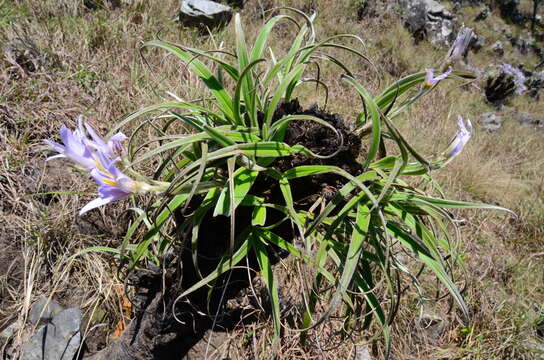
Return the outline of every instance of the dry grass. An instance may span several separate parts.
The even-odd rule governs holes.
[[[128,219],[123,204],[80,218],[75,215],[84,202],[92,198],[93,184],[55,161],[44,165],[42,138],[54,137],[61,123],[73,125],[76,114],[81,114],[104,134],[114,122],[140,107],[160,101],[168,90],[185,99],[199,98],[201,88],[196,78],[174,60],[155,50],[144,49],[145,63],[138,49],[142,41],[156,37],[207,49],[224,40],[225,49],[233,45],[229,28],[208,37],[170,22],[179,1],[134,1],[119,8],[90,11],[73,1],[0,1],[0,46],[16,38],[30,38],[47,58],[39,68],[28,74],[3,61],[0,71],[0,229],[0,329],[15,321],[24,322],[32,302],[43,294],[65,305],[81,306],[87,316],[86,336],[106,340],[123,316],[114,265],[104,256],[92,254],[73,259],[72,255],[91,245],[117,245],[127,223],[116,219]],[[476,135],[468,148],[447,168],[433,175],[451,198],[496,203],[516,211],[518,218],[487,212],[466,212],[455,214],[466,221],[462,228],[467,300],[474,314],[470,324],[461,321],[447,299],[420,306],[414,293],[408,292],[393,330],[395,359],[541,359],[544,344],[535,334],[534,325],[544,304],[542,237],[544,233],[543,132],[520,126],[512,116],[518,111],[540,116],[544,105],[526,97],[518,97],[498,112],[506,120],[502,130],[489,135],[476,124]],[[444,54],[424,42],[416,44],[394,15],[358,21],[355,9],[347,2],[341,2],[331,10],[330,1],[261,1],[262,6],[288,5],[319,12],[317,30],[322,34],[354,33],[366,40],[366,52],[374,65],[349,56],[342,58],[373,92],[394,79],[437,63]],[[493,111],[483,100],[480,80],[462,89],[452,82],[416,106],[397,123],[424,154],[434,154],[453,136],[458,113],[475,120],[482,112]],[[296,332],[289,332],[282,346],[282,358],[321,359],[350,358],[363,348],[380,353],[380,340],[373,341],[368,333],[356,334],[342,342],[336,331],[341,326],[334,321],[312,333],[312,347],[301,349]],[[243,326],[225,336],[209,358],[221,358],[226,351],[233,358],[267,359],[272,328],[264,322]],[[484,22],[472,23],[477,9],[468,7],[462,9],[464,21],[487,39],[487,45],[501,39],[506,49],[505,59],[497,59],[485,49],[470,57],[473,64],[485,69],[501,62],[520,63],[520,56],[495,28],[506,26],[496,13]],[[330,87],[328,109],[351,119],[360,105],[355,93],[339,81],[332,66],[324,66],[321,74]],[[419,312],[438,314],[445,322],[445,329],[438,338],[429,338],[419,324]],[[300,273],[294,264],[276,267],[288,293],[298,290]],[[259,23],[260,6],[250,3],[243,11],[249,39],[255,36]],[[286,25],[274,33],[272,41],[277,52],[285,52],[292,29]],[[304,105],[324,102],[324,95],[310,87],[299,95]],[[532,55],[521,59],[528,65],[537,62]],[[24,341],[22,331],[16,341]]]

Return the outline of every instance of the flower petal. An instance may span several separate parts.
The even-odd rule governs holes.
[[[115,200],[116,199],[107,198],[103,198],[99,197],[99,198],[93,200],[88,203],[80,210],[79,214],[80,216],[89,211],[93,209],[104,205]]]
[[[67,157],[63,154],[56,154],[58,155],[51,156],[45,159],[46,163],[48,161],[60,158],[65,158]]]
[[[46,139],[42,141],[45,143],[56,151],[60,153],[64,153],[66,147],[58,143],[48,139]]]

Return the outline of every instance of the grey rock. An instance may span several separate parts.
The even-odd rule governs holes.
[[[356,345],[355,348],[355,359],[358,360],[372,360],[372,358],[369,350],[367,347]]]
[[[488,15],[489,17],[490,10],[488,6],[486,5],[484,6],[483,6],[478,14],[475,18],[474,20],[477,21],[481,21],[487,19]]]
[[[544,119],[538,119],[526,113],[522,113],[520,114],[516,114],[514,117],[520,124],[525,126],[532,127],[544,127]]]
[[[539,97],[539,90],[543,88],[544,88],[544,71],[534,71],[529,73],[527,77],[525,83],[529,91],[528,92],[529,96],[534,97],[532,98],[538,99]]]
[[[52,319],[51,323],[41,326],[32,337],[29,343],[24,345],[23,350],[22,360],[72,360],[76,354],[80,345],[81,339],[80,327],[81,325],[81,311],[76,308],[70,308],[61,312]]]
[[[31,39],[16,38],[6,44],[3,49],[4,55],[4,59],[9,63],[18,68],[24,76],[30,73],[35,72],[44,66],[48,60],[46,55],[41,53],[37,46]]]
[[[491,51],[498,56],[501,57],[504,55],[504,49],[503,45],[501,41],[497,41],[491,45]]]
[[[529,36],[530,37],[525,38],[512,36],[509,40],[513,47],[517,49],[521,54],[525,55],[529,53],[533,48],[537,47],[535,39]]]
[[[481,115],[480,114],[479,121],[480,125],[487,131],[492,132],[494,132],[500,129],[502,125],[503,121],[502,117],[492,112],[488,112]]]
[[[63,309],[60,305],[52,300],[48,300],[50,299],[43,297],[35,303],[30,310],[29,319],[32,324],[35,325],[42,322],[48,322],[52,320],[54,316],[61,312]]]
[[[469,45],[471,49],[475,52],[479,52],[485,45],[486,41],[484,37],[480,35],[474,35],[471,40]]]
[[[450,46],[455,38],[454,29],[455,31],[455,20],[453,14],[443,5],[434,0],[400,0],[401,9],[403,10],[403,18],[406,25],[411,32],[416,36],[425,35],[434,46],[446,48]]]
[[[373,0],[371,1],[364,1],[357,11],[357,15],[359,20],[367,18],[374,18],[383,16],[384,14],[393,10],[396,4],[393,2],[386,0]]]
[[[182,0],[179,14],[179,18],[181,22],[191,25],[203,25],[213,27],[223,25],[229,22],[232,16],[233,11],[231,7],[208,0]]]

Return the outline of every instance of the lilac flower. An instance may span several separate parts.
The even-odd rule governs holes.
[[[448,148],[445,153],[448,162],[450,161],[460,153],[464,147],[468,142],[472,135],[472,126],[471,122],[467,118],[467,122],[465,126],[462,116],[459,116],[458,121],[458,125],[459,129],[457,135],[450,144]]]
[[[90,174],[98,185],[98,191],[99,197],[89,202],[80,210],[79,214],[81,215],[95,208],[120,199],[125,197],[135,192],[144,191],[148,190],[149,185],[131,179],[120,171],[115,165],[119,158],[112,160],[106,157],[103,152],[97,152],[98,158],[98,166],[90,170]]]
[[[525,76],[519,69],[515,68],[509,64],[503,63],[501,66],[501,71],[506,74],[513,76],[514,80],[514,83],[516,87],[515,93],[519,95],[520,94],[521,94],[528,89],[525,85],[526,78]]]
[[[122,149],[120,143],[128,138],[122,133],[118,133],[109,138],[106,142],[99,136],[97,134],[92,127],[85,123],[84,125],[87,131],[93,140],[90,145],[94,147],[98,150],[103,152],[112,158],[121,155]]]
[[[452,47],[449,51],[446,57],[446,64],[450,65],[456,62],[459,62],[467,52],[469,46],[471,41],[474,36],[473,30],[464,26],[460,30]]]
[[[44,142],[60,153],[45,160],[47,161],[58,158],[66,158],[70,160],[78,166],[89,171],[96,166],[97,160],[96,152],[102,152],[112,158],[121,155],[121,147],[120,142],[126,139],[125,135],[121,133],[116,134],[106,141],[105,141],[87,124],[82,121],[81,115],[78,119],[78,128],[72,131],[62,124],[60,131],[60,135],[63,145],[50,140],[44,140]],[[85,130],[90,134],[91,138],[87,137]]]
[[[440,75],[435,77],[434,74],[434,70],[432,69],[425,69],[426,73],[425,82],[424,81],[424,86],[429,87],[443,80],[448,77],[451,72],[453,71],[451,67],[447,70],[447,71]]]
[[[62,141],[63,145],[50,140],[45,140],[43,141],[59,153],[60,154],[47,158],[46,161],[58,158],[66,158],[70,160],[78,166],[87,170],[92,169],[95,165],[96,161],[93,156],[93,152],[88,145],[88,140],[85,135],[81,126],[73,132],[64,125],[62,125],[60,129],[60,137]]]
[[[62,144],[49,140],[44,140],[44,142],[60,153],[47,159],[48,160],[64,157],[88,171],[98,185],[98,198],[91,201],[82,208],[79,214],[83,214],[92,209],[125,197],[134,192],[146,192],[152,190],[158,190],[158,188],[145,183],[133,180],[121,172],[115,165],[119,160],[122,150],[120,142],[127,138],[124,134],[118,133],[105,141],[87,124],[83,123],[81,116],[78,120],[78,128],[72,131],[64,125],[61,126],[60,135]],[[88,131],[90,138],[86,136]]]

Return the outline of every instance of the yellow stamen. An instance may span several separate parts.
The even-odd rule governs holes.
[[[103,182],[113,187],[117,187],[117,183],[113,180],[109,179],[103,179]]]

